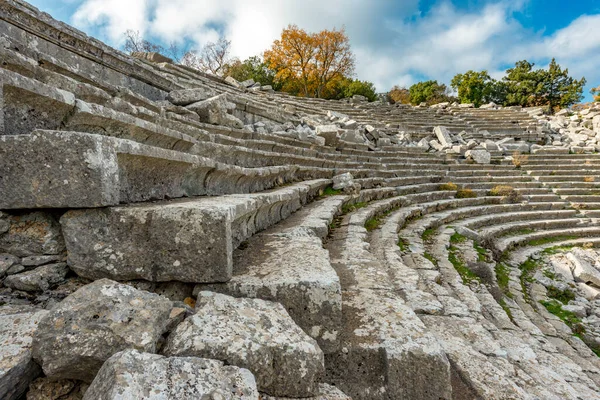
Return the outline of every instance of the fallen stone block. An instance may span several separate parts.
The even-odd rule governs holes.
[[[185,89],[172,91],[168,94],[167,99],[169,101],[173,104],[180,106],[185,106],[205,100],[215,96],[216,92],[212,89],[208,87],[199,87],[197,88],[189,89]]]
[[[574,249],[566,254],[567,259],[572,263],[572,272],[576,281],[584,283],[591,283],[600,288],[600,270],[596,269],[592,262],[593,259],[583,250],[578,249]]]
[[[165,332],[174,303],[164,297],[102,278],[81,288],[66,298],[48,313],[44,317],[39,323],[34,337],[32,354],[35,360],[41,365],[46,376],[55,379],[75,379],[91,382],[104,362],[114,354],[128,348],[149,352],[156,352],[158,341]]]
[[[220,294],[208,292],[200,292],[196,304],[196,313],[185,320],[169,335],[163,354],[170,356],[187,356],[211,358],[248,369],[255,375],[259,391],[275,396],[300,397],[307,397],[317,394],[319,380],[324,371],[323,354],[315,341],[304,333],[293,321],[283,307],[279,304],[257,299],[238,299]]]
[[[32,307],[21,307],[1,306],[0,311],[0,399],[15,400],[20,398],[27,389],[30,383],[41,374],[41,369],[32,359],[31,350],[33,338],[40,321],[49,311],[39,310]]]
[[[242,121],[228,112],[235,110],[236,105],[228,100],[227,94],[224,93],[189,105],[186,107],[199,115],[201,121],[210,124],[227,126],[228,127],[241,129],[244,125]]]
[[[478,164],[490,164],[491,160],[491,155],[488,151],[484,150],[467,150],[465,153],[465,157],[472,160],[473,161]]]
[[[445,147],[451,147],[453,143],[449,130],[446,127],[442,126],[437,126],[435,127],[434,128],[434,133],[436,136],[440,144]]]
[[[246,369],[225,365],[221,361],[192,357],[166,357],[154,354],[144,353],[135,350],[129,349],[115,354],[105,362],[83,397],[83,400],[142,399],[155,400],[189,400],[212,399],[258,399],[258,393],[253,375]]]
[[[4,285],[13,289],[30,292],[45,291],[58,284],[64,281],[69,270],[66,263],[58,263],[41,266],[33,270],[9,276],[4,280]]]

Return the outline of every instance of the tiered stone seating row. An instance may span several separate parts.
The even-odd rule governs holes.
[[[201,123],[191,111],[166,102],[169,91],[199,87],[230,94],[243,121],[298,122],[298,115],[280,109],[287,104],[310,115],[338,111],[391,132],[404,130],[427,136],[433,126],[447,124],[453,132],[489,128],[481,122],[494,113],[461,112],[389,106],[355,105],[274,94],[248,94],[217,79],[183,67],[133,59],[52,20],[21,1],[8,0],[0,5],[0,127],[0,253],[21,271],[2,270],[3,285],[16,280],[39,286],[11,291],[37,293],[26,310],[7,304],[0,307],[0,339],[11,346],[10,358],[0,350],[9,367],[0,372],[0,398],[19,399],[34,378],[42,376],[41,383],[62,379],[90,384],[85,400],[103,393],[124,393],[138,399],[158,380],[177,383],[164,398],[191,398],[197,387],[237,382],[227,387],[234,398],[262,398],[363,399],[595,399],[600,386],[600,361],[560,321],[526,301],[514,263],[542,242],[600,242],[596,218],[596,171],[600,161],[595,155],[559,156],[533,154],[518,168],[511,164],[472,165],[399,146],[393,151],[367,151],[361,147],[338,149],[284,137]],[[509,264],[511,299],[499,292],[493,273],[486,286],[451,262],[458,252],[485,265],[501,259]],[[529,130],[528,119],[507,111],[499,114],[496,135]],[[359,193],[340,193],[331,189],[332,177],[349,171],[363,188]],[[56,262],[64,276],[42,282],[43,260]],[[57,284],[67,279],[71,286],[56,303],[45,303]],[[500,184],[514,187],[516,196],[492,196],[489,191]],[[442,184],[452,182],[476,196],[462,198]],[[205,395],[218,398],[221,388]]]

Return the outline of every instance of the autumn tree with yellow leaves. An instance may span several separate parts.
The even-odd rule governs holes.
[[[272,48],[264,52],[264,58],[269,68],[275,71],[275,79],[281,83],[283,91],[300,96],[325,98],[330,97],[339,87],[341,82],[354,74],[355,58],[351,50],[348,37],[343,29],[324,30],[317,33],[309,33],[295,25],[290,25],[282,31],[281,38],[273,43]]]

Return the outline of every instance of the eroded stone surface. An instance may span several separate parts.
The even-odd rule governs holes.
[[[323,354],[314,340],[308,336],[296,325],[282,306],[278,304],[257,299],[238,299],[225,295],[209,292],[200,292],[196,303],[196,313],[180,324],[169,336],[163,353],[168,356],[190,356],[210,358],[224,361],[231,365],[247,368],[255,375],[259,390],[275,396],[306,397],[317,394],[318,382],[323,372]]]
[[[192,357],[166,357],[154,354],[144,353],[130,349],[115,354],[106,361],[84,395],[84,400],[135,400],[139,399],[158,400],[197,400],[201,399],[258,400],[258,394],[254,377],[247,369],[224,365],[221,361]]]
[[[33,361],[31,351],[33,338],[41,319],[49,312],[29,307],[2,306],[0,310],[0,398],[8,400],[18,399],[25,391],[31,381],[41,374],[41,368]]]
[[[157,342],[166,329],[173,304],[166,298],[105,279],[101,279],[81,288],[66,298],[41,320],[34,339],[33,348],[34,358],[42,367],[46,376],[56,379],[76,379],[91,382],[104,361],[117,352],[127,348],[133,348],[149,352],[156,352]]]

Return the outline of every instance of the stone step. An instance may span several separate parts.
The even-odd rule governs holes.
[[[40,130],[28,135],[0,136],[0,169],[10,172],[0,177],[0,189],[5,195],[0,198],[0,209],[29,208],[75,208],[98,207],[159,199],[260,191],[304,177],[315,176],[324,177],[332,173],[289,166],[250,169],[219,163],[207,158],[141,144],[127,140],[85,133]],[[63,163],[65,159],[69,160],[68,166]]]
[[[84,210],[70,211],[62,216],[61,221],[68,252],[68,264],[78,275],[90,279],[98,279],[106,277],[117,280],[143,279],[155,282],[161,282],[173,280],[194,283],[226,282],[232,278],[232,253],[244,240],[286,218],[317,195],[329,184],[329,180],[317,180],[297,184],[272,191],[253,194],[202,198]],[[206,244],[198,247],[198,243]]]
[[[529,220],[525,222],[515,222],[499,224],[483,229],[479,231],[480,235],[491,238],[496,237],[507,236],[515,232],[520,232],[525,229],[538,230],[548,230],[560,228],[564,229],[587,225],[587,222],[579,218],[570,218],[568,219],[556,219],[546,220],[542,219],[538,220]]]
[[[343,203],[349,199],[345,196],[333,196],[315,202],[303,208],[290,217],[271,228],[252,237],[233,253],[233,275],[231,280],[223,284],[197,285],[195,291],[208,290],[215,291],[237,297],[248,297],[279,302],[284,306],[294,321],[309,335],[314,338],[325,353],[330,353],[338,349],[342,302],[339,278],[331,266],[327,250],[323,249],[322,241],[328,234],[330,225],[336,214],[340,213]]]
[[[199,357],[220,360],[229,365],[233,365],[250,370],[256,378],[258,390],[273,396],[290,397],[309,397],[317,394],[324,370],[323,354],[315,340],[306,335],[293,321],[282,305],[277,303],[256,299],[236,298],[203,290],[198,295],[194,314],[188,317],[173,330],[168,337],[162,353],[170,357]]]
[[[377,399],[404,398],[435,399],[451,397],[450,366],[444,353],[440,351],[436,342],[427,332],[423,324],[396,291],[385,266],[380,263],[368,252],[365,240],[367,234],[364,224],[370,212],[366,212],[362,217],[347,217],[340,228],[335,231],[333,240],[328,243],[333,265],[342,280],[342,310],[344,323],[341,334],[341,351],[326,355],[327,379],[355,399]]]
[[[483,227],[492,226],[499,224],[513,222],[538,220],[543,219],[547,220],[552,219],[568,219],[577,215],[577,210],[542,209],[531,211],[522,211],[522,207],[506,207],[506,209],[496,213],[489,212],[484,215],[475,217],[467,218],[460,221],[459,225],[467,227],[471,229],[479,229]],[[511,211],[512,208],[516,211]]]
[[[600,236],[600,227],[590,227],[559,229],[543,231],[539,231],[534,233],[522,235],[499,239],[495,241],[495,246],[499,252],[503,253],[514,248],[535,240],[541,240],[555,238],[561,239],[566,236],[585,237],[593,238],[599,236]]]

